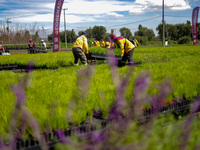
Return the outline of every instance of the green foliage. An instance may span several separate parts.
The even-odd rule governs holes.
[[[147,37],[149,41],[153,41],[152,40],[155,36],[155,34],[153,30],[149,29],[146,27],[142,27],[142,25],[139,25],[138,28],[138,32],[137,30],[134,34],[135,36],[146,37]]]
[[[120,27],[120,32],[121,36],[126,37],[124,38],[130,39],[130,38],[132,35],[131,31],[129,31],[131,30],[125,27],[121,28]]]
[[[78,102],[73,111],[72,112],[70,102],[74,102],[74,97],[76,97],[79,89],[77,86],[77,72],[85,66],[80,65],[76,67],[60,68],[57,70],[34,70],[31,77],[30,87],[26,87],[26,104],[33,114],[38,120],[43,131],[58,129],[65,129],[69,126],[69,122],[72,121],[74,125],[78,125],[86,120],[86,114],[92,115],[94,109],[102,109],[104,117],[108,114],[109,110],[113,103],[116,92],[113,83],[110,69],[108,65],[94,65],[95,73],[92,77],[88,95],[86,97],[85,102],[78,98]],[[147,93],[153,95],[158,92],[157,86],[165,80],[172,79],[173,92],[167,97],[167,100],[174,100],[184,96],[188,98],[196,96],[200,93],[200,78],[199,74],[200,66],[200,55],[199,46],[179,46],[175,47],[169,47],[137,48],[134,50],[133,59],[136,62],[143,62],[140,66],[134,68],[134,72],[130,74],[131,80],[128,85],[125,96],[127,101],[132,100],[135,80],[140,73],[147,70],[151,72],[152,82],[151,86],[147,89]],[[142,128],[138,128],[136,124],[132,123],[129,134],[119,143],[127,143],[143,141],[147,141],[143,149],[159,148],[162,149],[173,149],[173,147],[177,148],[180,144],[174,141],[180,135],[179,130],[174,130],[173,125],[177,123],[170,116],[166,119],[161,118],[156,121],[147,134]],[[1,81],[0,92],[1,98],[0,105],[5,107],[0,112],[0,134],[5,140],[9,135],[7,134],[8,130],[9,122],[15,102],[15,98],[13,94],[10,90],[10,85],[18,83],[18,78],[24,75],[24,73],[15,73],[7,71],[0,71],[0,83]],[[61,67],[67,66],[73,64],[73,56],[72,52],[61,52],[57,53],[50,53],[33,55],[27,54],[21,54],[11,55],[8,57],[1,57],[0,64],[27,64],[30,60],[34,60],[36,66]],[[193,144],[200,141],[197,134],[199,129],[197,125],[194,124],[194,131],[191,136],[194,136],[190,139],[189,148],[193,149]],[[106,54],[108,50],[101,48],[92,47],[88,50],[95,52]],[[128,70],[128,66],[117,69],[122,79]],[[162,128],[163,123],[169,120],[172,124]],[[115,53],[120,52],[120,49],[115,49]],[[68,119],[65,118],[67,113]],[[199,123],[198,119],[195,123]],[[175,132],[177,136],[173,136]],[[169,139],[166,137],[172,137]]]
[[[166,37],[170,37],[172,40],[176,41],[180,40],[178,39],[185,36],[190,36],[191,38],[192,34],[192,27],[190,21],[187,21],[184,25],[183,23],[181,24],[176,24],[174,25],[170,24],[166,24],[165,22],[165,35]],[[158,32],[160,39],[162,39],[163,33],[163,24],[159,24],[157,28],[156,29]]]
[[[189,36],[183,36],[185,37],[181,37],[178,41],[178,44],[189,44],[191,41],[191,37]]]
[[[92,30],[92,32],[93,38],[99,41],[102,39],[104,39],[104,38],[106,34],[106,28],[102,26],[94,26]]]
[[[66,52],[54,53],[49,52],[49,53],[31,54],[20,54],[10,55],[10,57],[1,57],[0,64],[1,65],[10,64],[27,65],[29,61],[34,61],[36,67],[59,67],[71,65],[73,64],[73,56],[72,52]],[[62,63],[58,63],[61,62],[62,60]]]
[[[138,42],[142,45],[146,45],[147,43],[147,39],[148,41],[147,37],[137,36],[135,36],[131,39],[137,39]]]

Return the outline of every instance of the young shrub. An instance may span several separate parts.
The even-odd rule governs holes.
[[[191,41],[191,37],[189,36],[185,36],[180,38],[179,37],[178,44],[189,44]]]

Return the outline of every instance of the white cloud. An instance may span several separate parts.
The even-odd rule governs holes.
[[[110,0],[112,1],[102,0],[95,1],[75,0],[65,0],[65,3],[63,4],[63,8],[69,8],[66,12],[66,14],[67,22],[72,23],[91,22],[100,21],[101,17],[105,17],[105,18],[109,17],[111,19],[120,19],[126,17],[124,16],[125,15],[119,14],[124,11],[129,12],[130,15],[134,15],[143,14],[150,12],[159,11],[162,9],[162,0],[137,0],[134,2],[122,1]],[[27,17],[18,18],[14,18],[11,20],[18,22],[53,22],[53,15],[54,11],[55,3],[49,2],[48,4],[47,2],[38,4],[36,0],[35,3],[31,3],[31,4],[24,2],[28,8],[32,5],[32,9],[25,9],[26,7],[21,6],[21,9],[12,10],[6,13],[13,13],[14,16],[26,15],[30,15]],[[167,11],[182,10],[191,9],[191,8],[188,2],[184,0],[165,0],[165,10]],[[63,12],[62,10],[62,14],[63,16]],[[61,20],[62,22],[62,17]]]
[[[125,16],[120,14],[119,14],[112,12],[107,14],[109,18],[116,19],[123,18]]]
[[[158,11],[162,10],[162,0],[136,0],[135,3],[135,4],[131,10],[129,10],[129,13],[132,14],[143,14],[149,12]],[[191,7],[187,1],[183,0],[167,0],[167,1],[165,0],[164,2],[165,10],[167,11],[174,10],[172,11],[184,10],[191,9]]]

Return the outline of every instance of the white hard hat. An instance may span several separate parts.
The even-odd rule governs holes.
[[[45,40],[40,40],[43,41]]]

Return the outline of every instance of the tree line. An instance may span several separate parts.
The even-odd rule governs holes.
[[[192,38],[192,26],[189,20],[185,23],[177,24],[166,24],[165,22],[165,40],[168,41],[174,41],[180,44],[191,42]],[[143,26],[141,24],[138,26],[138,30],[133,33],[132,33],[130,29],[125,27],[120,28],[120,35],[128,39],[132,39],[136,38],[141,44],[146,44],[147,41],[155,41],[162,40],[163,36],[163,29],[162,31],[163,26],[162,23],[157,26],[156,31],[158,32],[158,36],[155,36],[155,34],[153,30]],[[102,39],[107,40],[109,37],[109,33],[108,35],[107,32],[106,28],[103,26],[94,26],[92,29],[91,27],[85,30],[88,34],[88,37],[89,41],[99,40],[100,41]],[[74,30],[73,28],[72,30],[68,30],[66,31],[67,35],[67,43],[71,43],[75,42],[76,38],[81,35],[82,31],[79,31],[77,36]],[[65,32],[63,31],[61,32],[60,33],[60,40],[65,43]],[[200,23],[198,23],[198,38],[200,41]],[[48,40],[52,42],[52,34],[48,36]],[[111,33],[110,34],[114,34],[114,29],[111,29]]]
[[[41,36],[40,38],[41,32],[46,35],[44,28],[45,27],[40,28],[35,24],[34,24],[28,28],[27,27],[23,28],[18,24],[16,24],[15,28],[12,28],[8,29],[4,23],[0,22],[0,42],[7,43],[17,44],[24,43],[28,42],[29,39],[31,39],[35,42],[40,42],[41,38]],[[190,21],[185,22],[187,23],[175,24],[169,24],[165,23],[165,39],[168,41],[174,41],[181,44],[182,43],[186,43],[191,42],[192,38],[192,26]],[[143,26],[141,24],[138,26],[138,30],[133,33],[132,33],[130,29],[125,27],[120,28],[120,35],[128,39],[132,39],[136,38],[140,43],[141,44],[146,44],[148,40],[149,41],[155,41],[162,40],[163,35],[162,37],[163,32],[162,30],[163,26],[161,22],[156,28],[157,33],[158,31],[158,36],[155,36],[155,34],[153,30]],[[108,32],[104,26],[94,26],[92,29],[91,27],[85,30],[88,34],[88,41],[101,40],[101,39],[108,40],[110,35],[106,33]],[[72,30],[68,30],[66,31],[67,35],[67,43],[71,43],[75,42],[76,38],[81,35],[82,31],[78,31],[78,36],[75,32],[73,28]],[[63,31],[61,32],[60,33],[60,38],[61,42],[65,42],[65,32]],[[200,40],[200,23],[198,23],[198,40]],[[52,34],[48,36],[48,41],[52,43]],[[114,34],[114,29],[111,29],[111,33],[110,34]]]
[[[29,42],[29,39],[31,39],[36,43],[41,41],[41,34],[43,38],[44,36],[45,38],[46,34],[44,27],[40,27],[35,23],[28,26],[26,24],[25,27],[19,24],[20,23],[15,24],[15,27],[11,27],[9,28],[6,24],[1,21],[0,22],[0,43],[3,44],[20,44]]]

